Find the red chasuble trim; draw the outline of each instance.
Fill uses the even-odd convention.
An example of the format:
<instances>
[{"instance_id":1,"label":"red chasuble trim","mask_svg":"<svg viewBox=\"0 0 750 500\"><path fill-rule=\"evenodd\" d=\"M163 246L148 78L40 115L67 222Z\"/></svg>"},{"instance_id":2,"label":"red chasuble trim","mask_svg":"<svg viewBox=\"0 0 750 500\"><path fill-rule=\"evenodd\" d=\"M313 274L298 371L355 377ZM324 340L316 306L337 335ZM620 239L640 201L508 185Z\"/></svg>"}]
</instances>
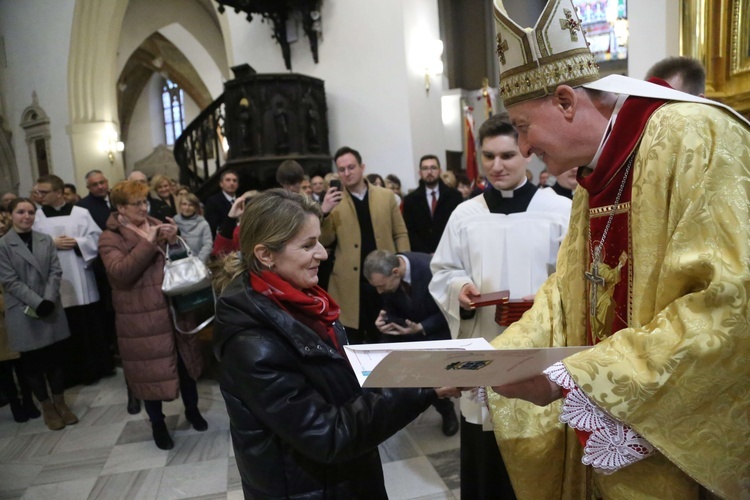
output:
<instances>
[{"instance_id":1,"label":"red chasuble trim","mask_svg":"<svg viewBox=\"0 0 750 500\"><path fill-rule=\"evenodd\" d=\"M594 171L586 177L582 176L579 168L578 182L589 194L589 204L590 250L599 245L611 214L615 213L605 239L601 254L604 267L610 269L609 282L615 282L613 290L606 286L597 290L599 296L611 297L603 332L607 336L627 327L628 317L632 250L630 236L630 205L632 190L632 165L617 207L614 204L623 181L629 159L636 151L647 123L652 114L668 101L641 97L631 96L624 103ZM591 318L588 314L588 334L590 346L599 341L592 332ZM587 270L591 263L591 254L589 250ZM654 83L665 84L661 80L653 79ZM616 270L620 266L619 277Z\"/></svg>"}]
</instances>

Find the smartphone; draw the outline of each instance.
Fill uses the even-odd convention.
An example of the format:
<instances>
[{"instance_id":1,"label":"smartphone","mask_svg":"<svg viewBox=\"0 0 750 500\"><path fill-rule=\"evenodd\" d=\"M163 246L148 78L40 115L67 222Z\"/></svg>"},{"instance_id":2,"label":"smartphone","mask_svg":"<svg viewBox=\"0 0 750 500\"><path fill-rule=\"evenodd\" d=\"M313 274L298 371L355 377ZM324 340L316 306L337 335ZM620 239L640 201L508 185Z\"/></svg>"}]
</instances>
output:
<instances>
[{"instance_id":1,"label":"smartphone","mask_svg":"<svg viewBox=\"0 0 750 500\"><path fill-rule=\"evenodd\" d=\"M36 313L35 309L34 309L27 305L27 306L24 307L23 312L28 316L32 318L38 319L39 317Z\"/></svg>"},{"instance_id":2,"label":"smartphone","mask_svg":"<svg viewBox=\"0 0 750 500\"><path fill-rule=\"evenodd\" d=\"M329 186L332 188L334 188L340 191L341 189L341 181L338 179L332 179L331 181L330 179Z\"/></svg>"},{"instance_id":3,"label":"smartphone","mask_svg":"<svg viewBox=\"0 0 750 500\"><path fill-rule=\"evenodd\" d=\"M384 320L386 324L391 323L393 323L397 325L402 327L406 327L406 320L403 318L395 316L390 316L386 315L384 319Z\"/></svg>"}]
</instances>

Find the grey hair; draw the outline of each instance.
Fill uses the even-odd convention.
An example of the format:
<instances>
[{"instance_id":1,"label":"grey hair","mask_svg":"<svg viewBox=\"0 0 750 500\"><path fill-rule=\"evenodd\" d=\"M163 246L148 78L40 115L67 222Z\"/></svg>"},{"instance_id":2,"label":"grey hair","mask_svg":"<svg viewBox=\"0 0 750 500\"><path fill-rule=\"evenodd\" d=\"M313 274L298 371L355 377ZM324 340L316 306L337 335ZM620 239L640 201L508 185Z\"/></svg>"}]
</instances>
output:
<instances>
[{"instance_id":1,"label":"grey hair","mask_svg":"<svg viewBox=\"0 0 750 500\"><path fill-rule=\"evenodd\" d=\"M393 269L398 268L400 263L397 255L389 251L383 250L375 250L367 256L364 262L363 271L365 278L369 280L374 273L390 276L392 273Z\"/></svg>"},{"instance_id":2,"label":"grey hair","mask_svg":"<svg viewBox=\"0 0 750 500\"><path fill-rule=\"evenodd\" d=\"M85 175L85 180L87 180L92 176L97 174L101 174L103 175L102 171L97 169L95 169L88 171Z\"/></svg>"}]
</instances>

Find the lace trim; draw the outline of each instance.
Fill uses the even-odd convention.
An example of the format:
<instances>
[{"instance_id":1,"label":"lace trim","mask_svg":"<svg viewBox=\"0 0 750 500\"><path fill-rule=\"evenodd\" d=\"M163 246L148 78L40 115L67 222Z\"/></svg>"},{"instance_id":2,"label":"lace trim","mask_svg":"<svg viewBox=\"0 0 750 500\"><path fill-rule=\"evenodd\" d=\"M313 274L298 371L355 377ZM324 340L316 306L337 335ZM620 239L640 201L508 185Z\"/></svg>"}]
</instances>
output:
<instances>
[{"instance_id":1,"label":"lace trim","mask_svg":"<svg viewBox=\"0 0 750 500\"><path fill-rule=\"evenodd\" d=\"M629 426L613 418L596 406L575 383L561 361L543 371L552 382L569 391L565 398L559 420L575 429L591 433L584 448L583 464L592 466L603 474L609 474L649 456L654 452L653 446Z\"/></svg>"}]
</instances>

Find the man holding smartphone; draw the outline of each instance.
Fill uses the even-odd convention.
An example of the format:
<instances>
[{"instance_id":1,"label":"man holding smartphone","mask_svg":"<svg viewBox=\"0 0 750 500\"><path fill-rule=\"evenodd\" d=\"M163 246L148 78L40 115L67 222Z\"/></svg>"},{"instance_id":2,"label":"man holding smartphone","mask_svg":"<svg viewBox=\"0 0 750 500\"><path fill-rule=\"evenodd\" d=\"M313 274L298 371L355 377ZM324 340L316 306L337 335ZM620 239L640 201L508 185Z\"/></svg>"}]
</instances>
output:
<instances>
[{"instance_id":1,"label":"man holding smartphone","mask_svg":"<svg viewBox=\"0 0 750 500\"><path fill-rule=\"evenodd\" d=\"M394 253L382 250L375 250L368 255L364 263L364 276L382 297L384 305L374 324L383 335L384 342L449 340L451 335L448 324L440 309L430 294L428 287L432 277L429 254L416 252ZM445 436L452 436L459 431L459 425L453 402L447 398L436 400L433 405L443 418L442 431Z\"/></svg>"},{"instance_id":2,"label":"man holding smartphone","mask_svg":"<svg viewBox=\"0 0 750 500\"><path fill-rule=\"evenodd\" d=\"M345 326L350 343L377 343L380 339L380 333L374 324L380 310L380 298L374 287L367 282L362 271L365 257L374 250L383 250L404 252L410 250L407 230L398 205L392 191L369 184L364 175L365 166L359 152L349 147L342 147L333 155L343 189L330 188L321 205L325 217L321 225L321 242L326 248L335 245L333 273L330 278L328 291L341 307L341 322Z\"/></svg>"}]
</instances>

